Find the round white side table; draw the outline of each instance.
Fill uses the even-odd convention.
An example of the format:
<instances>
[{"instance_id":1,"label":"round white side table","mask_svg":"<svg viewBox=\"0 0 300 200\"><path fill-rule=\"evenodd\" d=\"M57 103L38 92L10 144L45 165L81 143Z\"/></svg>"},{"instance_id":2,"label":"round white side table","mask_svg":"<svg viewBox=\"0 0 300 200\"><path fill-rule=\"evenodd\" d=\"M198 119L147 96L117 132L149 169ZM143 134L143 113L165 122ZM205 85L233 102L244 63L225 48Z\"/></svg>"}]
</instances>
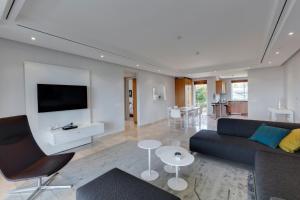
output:
<instances>
[{"instance_id":1,"label":"round white side table","mask_svg":"<svg viewBox=\"0 0 300 200\"><path fill-rule=\"evenodd\" d=\"M160 158L163 153L167 151L174 150L178 151L176 150L180 149L179 150L185 151L185 149L179 146L174 146L168 145L170 146L162 146L157 149L156 148L155 154ZM171 166L166 164L164 167L164 170L168 173L176 173L176 168L175 166ZM178 168L178 171L180 171L180 168Z\"/></svg>"},{"instance_id":2,"label":"round white side table","mask_svg":"<svg viewBox=\"0 0 300 200\"><path fill-rule=\"evenodd\" d=\"M175 177L168 180L168 186L172 189L177 191L181 191L186 189L188 185L188 183L183 179L179 177L179 173L178 172L180 167L186 166L192 164L194 161L194 156L192 155L186 150L180 147L175 147L175 145L173 149L166 149L160 156L161 160L166 164L171 166L175 166L176 174L176 176ZM176 152L180 152L182 154L182 158L179 160L176 159L175 154Z\"/></svg>"},{"instance_id":3,"label":"round white side table","mask_svg":"<svg viewBox=\"0 0 300 200\"><path fill-rule=\"evenodd\" d=\"M159 176L158 172L154 171L156 170L151 170L151 150L155 149L161 146L161 142L156 140L143 140L137 143L139 148L148 150L148 169L141 173L141 177L143 180L150 181L156 180Z\"/></svg>"}]
</instances>

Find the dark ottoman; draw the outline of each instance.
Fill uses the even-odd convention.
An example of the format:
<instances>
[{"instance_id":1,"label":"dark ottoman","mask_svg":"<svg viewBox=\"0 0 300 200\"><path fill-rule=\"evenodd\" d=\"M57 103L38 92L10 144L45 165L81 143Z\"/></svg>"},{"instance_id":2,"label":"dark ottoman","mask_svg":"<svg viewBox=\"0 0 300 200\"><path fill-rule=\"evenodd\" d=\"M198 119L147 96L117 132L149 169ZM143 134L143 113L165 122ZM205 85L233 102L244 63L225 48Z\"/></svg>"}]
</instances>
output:
<instances>
[{"instance_id":1,"label":"dark ottoman","mask_svg":"<svg viewBox=\"0 0 300 200\"><path fill-rule=\"evenodd\" d=\"M181 200L177 197L148 183L133 176L119 169L115 168L85 185L79 188L76 193L76 199L79 200Z\"/></svg>"}]
</instances>

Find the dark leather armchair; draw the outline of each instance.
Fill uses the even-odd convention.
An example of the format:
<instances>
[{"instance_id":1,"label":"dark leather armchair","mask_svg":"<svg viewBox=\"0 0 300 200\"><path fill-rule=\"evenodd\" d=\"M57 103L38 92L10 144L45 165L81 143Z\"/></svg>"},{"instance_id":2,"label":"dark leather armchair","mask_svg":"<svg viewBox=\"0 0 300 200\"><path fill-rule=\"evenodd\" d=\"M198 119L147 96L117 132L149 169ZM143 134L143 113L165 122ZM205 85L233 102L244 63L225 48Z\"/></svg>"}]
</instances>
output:
<instances>
[{"instance_id":1,"label":"dark leather armchair","mask_svg":"<svg viewBox=\"0 0 300 200\"><path fill-rule=\"evenodd\" d=\"M64 189L71 188L71 186L47 186L54 178L58 171L62 168L71 160L75 153L70 153L50 156L46 155L39 147L35 141L32 135L27 118L24 114L23 116L19 116L4 118L0 119L0 169L2 173L7 180L14 181L28 179L37 178L38 182L36 187L15 190L10 192L10 194L25 192L33 192L29 199L33 199L37 194L43 190L54 189ZM51 176L48 180L43 183L42 181L42 177L48 177Z\"/></svg>"}]
</instances>

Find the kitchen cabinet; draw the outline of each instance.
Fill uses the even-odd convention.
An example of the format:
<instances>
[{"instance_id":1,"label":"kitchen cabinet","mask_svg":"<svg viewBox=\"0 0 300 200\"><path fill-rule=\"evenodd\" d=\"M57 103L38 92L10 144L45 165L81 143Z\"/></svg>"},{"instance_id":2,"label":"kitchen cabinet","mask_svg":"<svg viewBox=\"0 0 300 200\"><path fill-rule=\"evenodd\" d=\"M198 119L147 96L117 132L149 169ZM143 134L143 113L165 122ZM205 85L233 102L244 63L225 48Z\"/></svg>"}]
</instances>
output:
<instances>
[{"instance_id":1,"label":"kitchen cabinet","mask_svg":"<svg viewBox=\"0 0 300 200\"><path fill-rule=\"evenodd\" d=\"M225 94L226 92L226 85L225 81L221 80L217 80L219 81L216 81L216 94Z\"/></svg>"},{"instance_id":2,"label":"kitchen cabinet","mask_svg":"<svg viewBox=\"0 0 300 200\"><path fill-rule=\"evenodd\" d=\"M236 114L247 115L248 113L248 101L228 101L227 112L232 115L232 114Z\"/></svg>"},{"instance_id":3,"label":"kitchen cabinet","mask_svg":"<svg viewBox=\"0 0 300 200\"><path fill-rule=\"evenodd\" d=\"M180 107L185 107L192 106L192 96L193 98L192 91L192 79L186 78L175 78L175 101L177 106Z\"/></svg>"}]
</instances>

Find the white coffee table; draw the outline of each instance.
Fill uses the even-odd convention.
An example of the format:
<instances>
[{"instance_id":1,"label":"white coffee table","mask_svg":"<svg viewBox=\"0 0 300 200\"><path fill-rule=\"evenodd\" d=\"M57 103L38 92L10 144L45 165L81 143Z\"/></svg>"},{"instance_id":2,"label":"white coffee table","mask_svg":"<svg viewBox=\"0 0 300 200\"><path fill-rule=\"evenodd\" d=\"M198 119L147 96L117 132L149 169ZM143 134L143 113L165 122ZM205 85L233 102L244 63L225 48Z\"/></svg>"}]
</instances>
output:
<instances>
[{"instance_id":1,"label":"white coffee table","mask_svg":"<svg viewBox=\"0 0 300 200\"><path fill-rule=\"evenodd\" d=\"M176 175L175 177L168 180L168 186L172 189L177 191L181 191L186 189L188 185L188 183L183 179L178 176L179 167L181 167L189 165L193 163L194 161L194 156L190 154L187 150L181 147L174 146L173 148L166 148L160 155L160 159L166 164L171 166L175 166L176 171ZM182 154L182 158L179 160L176 159L175 154L176 152L180 152Z\"/></svg>"},{"instance_id":2,"label":"white coffee table","mask_svg":"<svg viewBox=\"0 0 300 200\"><path fill-rule=\"evenodd\" d=\"M159 176L158 172L154 171L156 170L151 170L151 150L154 149L155 149L161 146L161 142L156 140L143 140L139 142L138 143L138 147L144 149L148 150L148 170L145 171L141 173L141 178L147 181L151 181L156 180Z\"/></svg>"},{"instance_id":3,"label":"white coffee table","mask_svg":"<svg viewBox=\"0 0 300 200\"><path fill-rule=\"evenodd\" d=\"M167 151L174 150L178 151L177 150L179 149L183 151L185 151L185 149L179 146L174 146L168 145L170 146L162 146L156 149L155 154L160 158L163 153ZM164 169L167 173L176 173L176 168L175 166L166 165L165 164ZM180 168L178 168L178 171L180 171Z\"/></svg>"}]
</instances>

